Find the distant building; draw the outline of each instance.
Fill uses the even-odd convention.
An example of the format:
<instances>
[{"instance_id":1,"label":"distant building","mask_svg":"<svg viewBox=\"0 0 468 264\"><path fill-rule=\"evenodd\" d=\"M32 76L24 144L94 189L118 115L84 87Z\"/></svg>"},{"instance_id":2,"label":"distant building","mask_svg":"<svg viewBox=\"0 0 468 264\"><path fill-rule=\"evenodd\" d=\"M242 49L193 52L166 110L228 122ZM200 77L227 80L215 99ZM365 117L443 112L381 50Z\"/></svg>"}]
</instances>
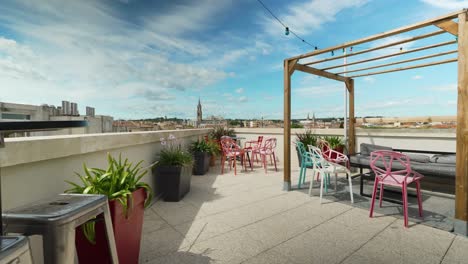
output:
<instances>
[{"instance_id":1,"label":"distant building","mask_svg":"<svg viewBox=\"0 0 468 264\"><path fill-rule=\"evenodd\" d=\"M113 131L116 132L134 132L149 131L153 131L160 130L158 125L154 124L150 122L136 121L132 121L118 120L113 122Z\"/></svg>"},{"instance_id":2,"label":"distant building","mask_svg":"<svg viewBox=\"0 0 468 264\"><path fill-rule=\"evenodd\" d=\"M200 127L202 123L202 106L200 101L200 97L198 102L197 109L197 126L195 127Z\"/></svg>"},{"instance_id":3,"label":"distant building","mask_svg":"<svg viewBox=\"0 0 468 264\"><path fill-rule=\"evenodd\" d=\"M83 120L89 121L87 127L63 129L57 130L34 132L27 132L10 134L6 136L13 137L36 136L65 135L72 134L109 133L107 132L112 132L112 127L113 117L109 116L96 115L90 116L80 116L78 110L78 104L66 101L62 101L62 106L58 107L44 104L39 106L35 105L18 104L14 103L0 102L0 122L13 121L24 121L28 120L33 121L60 121Z\"/></svg>"}]
</instances>

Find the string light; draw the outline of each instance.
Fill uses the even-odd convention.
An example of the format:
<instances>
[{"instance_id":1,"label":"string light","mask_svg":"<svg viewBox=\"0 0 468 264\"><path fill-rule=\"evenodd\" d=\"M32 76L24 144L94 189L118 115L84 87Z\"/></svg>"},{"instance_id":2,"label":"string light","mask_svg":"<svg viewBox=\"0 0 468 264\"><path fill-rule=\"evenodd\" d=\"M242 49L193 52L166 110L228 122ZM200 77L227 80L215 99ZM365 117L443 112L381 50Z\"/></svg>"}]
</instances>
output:
<instances>
[{"instance_id":1,"label":"string light","mask_svg":"<svg viewBox=\"0 0 468 264\"><path fill-rule=\"evenodd\" d=\"M290 31L289 32L289 27L286 27L285 30L285 35L289 35Z\"/></svg>"},{"instance_id":2,"label":"string light","mask_svg":"<svg viewBox=\"0 0 468 264\"><path fill-rule=\"evenodd\" d=\"M334 51L332 49L331 54L333 57L334 55Z\"/></svg>"}]
</instances>

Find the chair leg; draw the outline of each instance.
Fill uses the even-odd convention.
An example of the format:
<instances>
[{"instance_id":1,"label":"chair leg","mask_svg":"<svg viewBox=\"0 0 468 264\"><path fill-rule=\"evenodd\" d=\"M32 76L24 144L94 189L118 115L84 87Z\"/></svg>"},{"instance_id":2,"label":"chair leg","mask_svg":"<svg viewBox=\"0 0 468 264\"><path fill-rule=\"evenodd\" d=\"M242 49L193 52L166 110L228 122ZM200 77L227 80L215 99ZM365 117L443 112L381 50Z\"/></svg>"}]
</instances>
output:
<instances>
[{"instance_id":1,"label":"chair leg","mask_svg":"<svg viewBox=\"0 0 468 264\"><path fill-rule=\"evenodd\" d=\"M237 164L236 160L236 156L234 155L232 158L232 159L234 170L235 176L236 174L236 170L237 172L236 167L236 162Z\"/></svg>"},{"instance_id":2,"label":"chair leg","mask_svg":"<svg viewBox=\"0 0 468 264\"><path fill-rule=\"evenodd\" d=\"M315 171L313 171L312 174L312 176L313 174L312 179L310 183L309 190L309 196L312 196L313 180L315 176Z\"/></svg>"},{"instance_id":3,"label":"chair leg","mask_svg":"<svg viewBox=\"0 0 468 264\"><path fill-rule=\"evenodd\" d=\"M298 184L298 188L302 187L301 186L302 178L303 171L304 169L302 165L301 165L299 177Z\"/></svg>"},{"instance_id":4,"label":"chair leg","mask_svg":"<svg viewBox=\"0 0 468 264\"><path fill-rule=\"evenodd\" d=\"M261 155L262 160L265 171L266 174L267 172L267 160L266 155Z\"/></svg>"},{"instance_id":5,"label":"chair leg","mask_svg":"<svg viewBox=\"0 0 468 264\"><path fill-rule=\"evenodd\" d=\"M224 172L224 167L225 163L224 165L225 161L225 158L224 154L221 158L221 174L225 173Z\"/></svg>"},{"instance_id":6,"label":"chair leg","mask_svg":"<svg viewBox=\"0 0 468 264\"><path fill-rule=\"evenodd\" d=\"M352 182L351 175L347 173L347 175L349 183L349 187L350 195L351 203L354 203L353 195Z\"/></svg>"},{"instance_id":7,"label":"chair leg","mask_svg":"<svg viewBox=\"0 0 468 264\"><path fill-rule=\"evenodd\" d=\"M416 181L417 193L418 202L419 214L420 217L423 217L423 211L422 200L420 188L420 182L418 181Z\"/></svg>"},{"instance_id":8,"label":"chair leg","mask_svg":"<svg viewBox=\"0 0 468 264\"><path fill-rule=\"evenodd\" d=\"M320 183L321 181L320 185L321 183L320 188L320 204L322 203L323 189L324 181L326 181L326 174L322 173L321 175L321 179Z\"/></svg>"},{"instance_id":9,"label":"chair leg","mask_svg":"<svg viewBox=\"0 0 468 264\"><path fill-rule=\"evenodd\" d=\"M275 170L275 171L279 171L277 169L276 157L274 152L272 153L274 162Z\"/></svg>"},{"instance_id":10,"label":"chair leg","mask_svg":"<svg viewBox=\"0 0 468 264\"><path fill-rule=\"evenodd\" d=\"M379 205L380 209L382 207L382 203L384 192L384 185L382 182L380 185L380 198Z\"/></svg>"},{"instance_id":11,"label":"chair leg","mask_svg":"<svg viewBox=\"0 0 468 264\"><path fill-rule=\"evenodd\" d=\"M407 192L407 188L406 184L403 184L402 192L403 198L403 207L404 221L404 225L407 229L408 225L408 205Z\"/></svg>"},{"instance_id":12,"label":"chair leg","mask_svg":"<svg viewBox=\"0 0 468 264\"><path fill-rule=\"evenodd\" d=\"M339 174L335 173L335 183L334 188L335 194L337 191L337 179L338 175Z\"/></svg>"},{"instance_id":13,"label":"chair leg","mask_svg":"<svg viewBox=\"0 0 468 264\"><path fill-rule=\"evenodd\" d=\"M378 178L376 176L374 183L374 185L372 197L369 217L373 218L373 213L375 202L376 194L379 182Z\"/></svg>"}]
</instances>

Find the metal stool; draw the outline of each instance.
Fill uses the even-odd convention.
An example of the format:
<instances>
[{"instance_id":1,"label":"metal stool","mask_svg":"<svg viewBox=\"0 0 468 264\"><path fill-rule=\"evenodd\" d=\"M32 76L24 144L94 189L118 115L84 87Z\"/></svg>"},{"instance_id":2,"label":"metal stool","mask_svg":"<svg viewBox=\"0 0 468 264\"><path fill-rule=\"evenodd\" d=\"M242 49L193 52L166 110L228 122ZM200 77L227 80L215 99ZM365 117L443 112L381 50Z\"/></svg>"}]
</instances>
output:
<instances>
[{"instance_id":1,"label":"metal stool","mask_svg":"<svg viewBox=\"0 0 468 264\"><path fill-rule=\"evenodd\" d=\"M6 227L6 231L10 233L21 233L27 235L42 235L43 243L44 263L53 264L73 263L75 255L75 228L100 214L104 214L107 238L112 261L117 264L118 260L107 196L101 195L65 194L61 194L51 199L43 200L37 202L26 206L13 209L2 215Z\"/></svg>"}]
</instances>

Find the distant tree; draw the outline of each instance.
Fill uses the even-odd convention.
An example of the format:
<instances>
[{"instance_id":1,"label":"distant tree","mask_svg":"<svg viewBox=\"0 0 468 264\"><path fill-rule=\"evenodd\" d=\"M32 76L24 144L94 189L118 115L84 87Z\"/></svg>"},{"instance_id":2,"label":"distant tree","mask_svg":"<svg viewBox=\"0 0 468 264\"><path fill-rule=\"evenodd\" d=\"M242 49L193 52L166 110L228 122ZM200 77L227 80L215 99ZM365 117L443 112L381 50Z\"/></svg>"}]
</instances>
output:
<instances>
[{"instance_id":1,"label":"distant tree","mask_svg":"<svg viewBox=\"0 0 468 264\"><path fill-rule=\"evenodd\" d=\"M291 124L291 128L304 128L304 126L302 124L294 122L294 123Z\"/></svg>"}]
</instances>

